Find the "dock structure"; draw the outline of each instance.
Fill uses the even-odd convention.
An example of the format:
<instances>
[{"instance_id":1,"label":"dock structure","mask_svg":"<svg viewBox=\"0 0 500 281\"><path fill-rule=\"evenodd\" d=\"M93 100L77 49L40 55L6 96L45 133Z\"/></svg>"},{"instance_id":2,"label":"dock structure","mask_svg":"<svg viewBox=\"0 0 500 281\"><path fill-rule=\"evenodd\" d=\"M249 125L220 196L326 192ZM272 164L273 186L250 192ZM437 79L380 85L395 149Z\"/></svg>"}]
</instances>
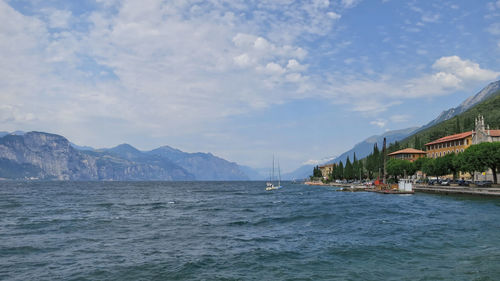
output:
<instances>
[{"instance_id":1,"label":"dock structure","mask_svg":"<svg viewBox=\"0 0 500 281\"><path fill-rule=\"evenodd\" d=\"M500 197L500 187L481 188L475 187L448 186L433 186L421 185L417 185L412 188L417 192L432 193L448 195L468 195L481 196L496 197Z\"/></svg>"}]
</instances>

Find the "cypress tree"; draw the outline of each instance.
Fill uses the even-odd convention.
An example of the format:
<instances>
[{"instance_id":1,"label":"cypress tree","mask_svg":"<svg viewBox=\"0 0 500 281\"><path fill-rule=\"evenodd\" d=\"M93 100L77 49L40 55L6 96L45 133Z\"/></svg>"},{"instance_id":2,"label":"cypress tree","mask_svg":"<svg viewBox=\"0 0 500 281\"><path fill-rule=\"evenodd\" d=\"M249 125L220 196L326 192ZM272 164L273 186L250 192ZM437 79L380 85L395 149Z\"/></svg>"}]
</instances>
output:
<instances>
[{"instance_id":1,"label":"cypress tree","mask_svg":"<svg viewBox=\"0 0 500 281\"><path fill-rule=\"evenodd\" d=\"M353 178L357 179L359 175L359 163L358 163L359 161L357 159L356 154L354 151L353 164Z\"/></svg>"},{"instance_id":2,"label":"cypress tree","mask_svg":"<svg viewBox=\"0 0 500 281\"><path fill-rule=\"evenodd\" d=\"M350 161L349 156L347 158L345 167L344 172L344 177L349 180L353 179L353 167Z\"/></svg>"},{"instance_id":3,"label":"cypress tree","mask_svg":"<svg viewBox=\"0 0 500 281\"><path fill-rule=\"evenodd\" d=\"M338 179L344 179L344 167L342 162L341 160L338 166L338 171L337 176L338 174Z\"/></svg>"}]
</instances>

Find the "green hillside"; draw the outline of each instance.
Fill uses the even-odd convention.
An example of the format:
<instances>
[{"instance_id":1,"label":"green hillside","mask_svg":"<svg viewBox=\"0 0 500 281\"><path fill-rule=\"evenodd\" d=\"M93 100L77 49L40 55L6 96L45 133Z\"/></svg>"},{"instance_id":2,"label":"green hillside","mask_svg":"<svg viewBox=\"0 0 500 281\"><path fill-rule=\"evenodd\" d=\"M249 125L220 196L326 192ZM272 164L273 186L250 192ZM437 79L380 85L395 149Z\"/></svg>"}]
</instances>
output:
<instances>
[{"instance_id":1,"label":"green hillside","mask_svg":"<svg viewBox=\"0 0 500 281\"><path fill-rule=\"evenodd\" d=\"M489 125L491 129L500 129L500 91L497 91L492 97L476 105L463 113L424 130L418 132L399 142L394 143L388 148L388 152L392 152L404 148L410 147L425 150L425 144L432 141L445 136L454 134L473 130L475 125L475 119L479 115L484 115L485 124Z\"/></svg>"}]
</instances>

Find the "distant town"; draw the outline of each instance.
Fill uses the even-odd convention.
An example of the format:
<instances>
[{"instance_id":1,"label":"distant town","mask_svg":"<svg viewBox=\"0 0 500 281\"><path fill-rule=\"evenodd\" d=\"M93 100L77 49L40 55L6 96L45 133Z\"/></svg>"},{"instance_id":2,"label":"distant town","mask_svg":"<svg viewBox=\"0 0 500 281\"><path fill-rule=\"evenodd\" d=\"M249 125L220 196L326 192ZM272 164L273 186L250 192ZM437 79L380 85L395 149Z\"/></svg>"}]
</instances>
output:
<instances>
[{"instance_id":1,"label":"distant town","mask_svg":"<svg viewBox=\"0 0 500 281\"><path fill-rule=\"evenodd\" d=\"M489 125L485 123L484 115L479 115L475 118L473 130L461 132L440 137L422 145L417 136L413 137L413 148L410 142L406 142L406 147L401 147L401 143L395 142L387 147L385 140L381 151L375 142L372 154L362 159L357 159L354 153L352 163L348 156L346 162L332 163L314 167L309 183L316 184L322 183L327 184L332 183L378 185L388 185L397 183L400 179L404 179L417 183L446 186L452 184L463 186L473 185L480 187L489 187L498 183L500 164L500 129L491 129ZM460 130L459 118L456 118L454 131ZM419 149L423 145L424 149Z\"/></svg>"}]
</instances>

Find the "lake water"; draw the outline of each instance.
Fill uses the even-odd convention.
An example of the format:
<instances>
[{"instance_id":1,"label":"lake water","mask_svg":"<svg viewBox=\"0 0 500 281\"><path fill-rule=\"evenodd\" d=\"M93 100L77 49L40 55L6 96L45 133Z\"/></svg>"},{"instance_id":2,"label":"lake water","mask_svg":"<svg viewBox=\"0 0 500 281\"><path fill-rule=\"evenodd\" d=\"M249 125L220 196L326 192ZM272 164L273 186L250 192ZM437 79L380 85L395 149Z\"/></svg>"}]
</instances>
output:
<instances>
[{"instance_id":1,"label":"lake water","mask_svg":"<svg viewBox=\"0 0 500 281\"><path fill-rule=\"evenodd\" d=\"M0 182L0 280L500 280L500 200L469 197L457 197L421 194L411 195L392 195L336 192L330 187L315 187L286 183L284 189L268 192L262 182Z\"/></svg>"}]
</instances>

